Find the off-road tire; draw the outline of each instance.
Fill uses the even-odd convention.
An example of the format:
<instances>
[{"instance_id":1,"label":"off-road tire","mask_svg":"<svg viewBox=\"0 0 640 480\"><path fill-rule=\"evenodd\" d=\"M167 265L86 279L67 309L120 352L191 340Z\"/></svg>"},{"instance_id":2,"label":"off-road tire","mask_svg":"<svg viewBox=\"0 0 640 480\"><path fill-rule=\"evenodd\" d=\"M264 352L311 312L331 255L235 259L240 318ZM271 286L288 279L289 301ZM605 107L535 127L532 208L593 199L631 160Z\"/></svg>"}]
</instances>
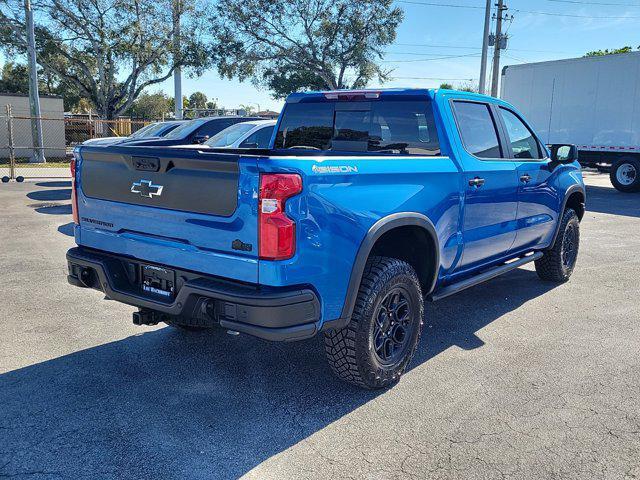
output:
<instances>
[{"instance_id":1,"label":"off-road tire","mask_svg":"<svg viewBox=\"0 0 640 480\"><path fill-rule=\"evenodd\" d=\"M332 371L341 379L366 389L377 389L391 386L398 381L410 362L418 345L423 324L424 310L424 302L419 281L415 271L409 264L398 259L385 257L371 257L366 264L351 320L345 328L326 331L324 335L325 354ZM382 364L375 348L375 331L379 326L374 318L375 313L379 319L383 302L397 291L406 292L403 296L410 309L407 315L411 317L407 322L411 327L406 335L406 345L396 353L401 357L392 364Z\"/></svg>"},{"instance_id":2,"label":"off-road tire","mask_svg":"<svg viewBox=\"0 0 640 480\"><path fill-rule=\"evenodd\" d=\"M566 208L562 216L559 231L553 246L545 252L541 258L535 261L535 266L538 276L543 280L562 283L568 281L574 269L578 257L580 233L579 228L580 223L576 212L570 208ZM567 263L564 254L570 240L568 235L573 235L572 240L575 250L572 254L572 260ZM574 229L573 232L568 232L569 229Z\"/></svg>"},{"instance_id":3,"label":"off-road tire","mask_svg":"<svg viewBox=\"0 0 640 480\"><path fill-rule=\"evenodd\" d=\"M617 190L627 193L640 191L640 160L629 157L624 157L613 163L610 173L610 181ZM633 172L635 176L632 180L628 173L623 175L624 169L628 172ZM621 182L620 178L624 179L628 178L631 183Z\"/></svg>"}]
</instances>

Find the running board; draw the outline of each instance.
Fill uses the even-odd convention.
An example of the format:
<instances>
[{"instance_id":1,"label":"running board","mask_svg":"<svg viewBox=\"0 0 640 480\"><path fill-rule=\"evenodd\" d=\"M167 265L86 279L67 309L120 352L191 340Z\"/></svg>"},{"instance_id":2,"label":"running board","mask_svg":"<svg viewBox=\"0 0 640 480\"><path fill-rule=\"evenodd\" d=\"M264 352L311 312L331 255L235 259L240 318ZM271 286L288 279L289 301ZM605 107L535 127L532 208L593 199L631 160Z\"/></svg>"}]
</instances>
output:
<instances>
[{"instance_id":1,"label":"running board","mask_svg":"<svg viewBox=\"0 0 640 480\"><path fill-rule=\"evenodd\" d=\"M543 256L543 252L536 252L532 254L511 262L487 270L473 277L461 281L445 287L437 291L428 297L429 300L434 302L494 278L538 259Z\"/></svg>"}]
</instances>

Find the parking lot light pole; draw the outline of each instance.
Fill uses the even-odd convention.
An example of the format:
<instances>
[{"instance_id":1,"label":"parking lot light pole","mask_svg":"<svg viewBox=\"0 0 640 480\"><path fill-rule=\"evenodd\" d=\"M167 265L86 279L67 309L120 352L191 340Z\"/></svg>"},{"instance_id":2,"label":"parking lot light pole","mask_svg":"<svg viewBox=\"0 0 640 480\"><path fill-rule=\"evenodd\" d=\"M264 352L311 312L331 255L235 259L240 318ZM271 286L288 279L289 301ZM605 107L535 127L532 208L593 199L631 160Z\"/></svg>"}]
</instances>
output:
<instances>
[{"instance_id":1,"label":"parking lot light pole","mask_svg":"<svg viewBox=\"0 0 640 480\"><path fill-rule=\"evenodd\" d=\"M25 0L25 10L28 46L29 95L32 137L32 141L34 150L33 155L29 161L33 163L46 163L44 152L40 104L37 75L37 67L33 15L30 0Z\"/></svg>"},{"instance_id":2,"label":"parking lot light pole","mask_svg":"<svg viewBox=\"0 0 640 480\"><path fill-rule=\"evenodd\" d=\"M173 46L174 50L173 59L174 63L178 62L180 58L180 50L181 46L180 37L180 19L181 15L180 6L180 0L174 0L173 5ZM181 68L179 66L174 69L174 101L175 109L174 113L175 119L179 120L183 119L183 103L181 79Z\"/></svg>"},{"instance_id":3,"label":"parking lot light pole","mask_svg":"<svg viewBox=\"0 0 640 480\"><path fill-rule=\"evenodd\" d=\"M491 6L492 0L486 0L486 6L484 24L482 48L481 59L481 64L479 84L479 94L486 94L486 75L488 51L489 36L491 12Z\"/></svg>"}]
</instances>

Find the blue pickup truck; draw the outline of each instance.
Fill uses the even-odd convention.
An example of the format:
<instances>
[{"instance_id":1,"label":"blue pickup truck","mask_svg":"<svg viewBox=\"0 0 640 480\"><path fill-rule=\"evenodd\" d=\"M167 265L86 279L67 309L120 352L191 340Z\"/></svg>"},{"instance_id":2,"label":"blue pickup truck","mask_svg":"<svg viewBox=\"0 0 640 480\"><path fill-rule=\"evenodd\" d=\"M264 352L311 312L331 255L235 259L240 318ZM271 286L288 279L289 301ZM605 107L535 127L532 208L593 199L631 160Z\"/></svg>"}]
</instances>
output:
<instances>
[{"instance_id":1,"label":"blue pickup truck","mask_svg":"<svg viewBox=\"0 0 640 480\"><path fill-rule=\"evenodd\" d=\"M77 148L73 165L73 208L76 246L68 251L68 280L72 285L102 290L108 298L138 307L133 322L144 326L163 322L184 330L218 327L271 340L299 340L322 334L330 367L340 378L366 388L384 388L399 380L417 348L423 323L424 301L436 301L533 261L542 280L564 282L570 278L578 255L579 225L585 210L585 190L574 145L545 146L514 107L495 98L451 90L397 89L298 93L289 96L275 128L270 150L173 149L123 146Z\"/></svg>"}]
</instances>

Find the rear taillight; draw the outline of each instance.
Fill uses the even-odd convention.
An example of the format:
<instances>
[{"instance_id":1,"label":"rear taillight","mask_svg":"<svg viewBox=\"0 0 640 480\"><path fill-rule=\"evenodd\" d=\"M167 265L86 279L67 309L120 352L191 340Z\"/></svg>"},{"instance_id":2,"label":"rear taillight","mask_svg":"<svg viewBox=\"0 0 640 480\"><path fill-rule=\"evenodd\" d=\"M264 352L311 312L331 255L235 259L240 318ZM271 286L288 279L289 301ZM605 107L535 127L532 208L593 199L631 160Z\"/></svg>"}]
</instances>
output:
<instances>
[{"instance_id":1,"label":"rear taillight","mask_svg":"<svg viewBox=\"0 0 640 480\"><path fill-rule=\"evenodd\" d=\"M74 158L72 158L70 163L71 183L71 194L72 210L73 222L77 225L79 224L78 205L76 189L76 163L75 152L74 154Z\"/></svg>"},{"instance_id":2,"label":"rear taillight","mask_svg":"<svg viewBox=\"0 0 640 480\"><path fill-rule=\"evenodd\" d=\"M261 259L274 260L288 259L294 255L296 243L295 222L285 214L285 201L302 191L302 180L299 174L262 174L260 178L259 213L259 255Z\"/></svg>"}]
</instances>

